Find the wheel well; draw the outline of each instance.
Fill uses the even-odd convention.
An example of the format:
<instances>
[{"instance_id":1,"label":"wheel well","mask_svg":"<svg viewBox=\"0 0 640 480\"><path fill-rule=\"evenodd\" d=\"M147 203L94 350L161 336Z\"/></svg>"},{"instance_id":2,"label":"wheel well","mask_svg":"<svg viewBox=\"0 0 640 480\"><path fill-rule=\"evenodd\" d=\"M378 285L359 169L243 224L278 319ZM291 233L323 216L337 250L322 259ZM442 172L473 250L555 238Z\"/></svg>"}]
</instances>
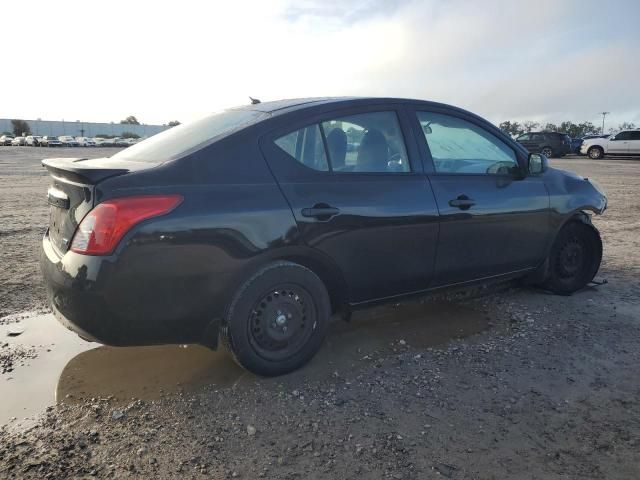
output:
<instances>
[{"instance_id":1,"label":"wheel well","mask_svg":"<svg viewBox=\"0 0 640 480\"><path fill-rule=\"evenodd\" d=\"M288 255L279 259L285 260L302 265L315 273L325 285L331 301L332 312L335 312L348 304L347 284L337 266L330 265L329 263L310 256L298 255Z\"/></svg>"},{"instance_id":2,"label":"wheel well","mask_svg":"<svg viewBox=\"0 0 640 480\"><path fill-rule=\"evenodd\" d=\"M602 242L600 234L597 228L591 223L591 216L583 210L576 211L563 222L557 229L548 247L545 259L541 265L525 279L525 283L536 284L543 282L546 278L548 274L548 270L549 266L548 262L552 247L557 237L561 230L572 222L579 222L591 228L599 240L600 244L600 252L602 252Z\"/></svg>"}]
</instances>

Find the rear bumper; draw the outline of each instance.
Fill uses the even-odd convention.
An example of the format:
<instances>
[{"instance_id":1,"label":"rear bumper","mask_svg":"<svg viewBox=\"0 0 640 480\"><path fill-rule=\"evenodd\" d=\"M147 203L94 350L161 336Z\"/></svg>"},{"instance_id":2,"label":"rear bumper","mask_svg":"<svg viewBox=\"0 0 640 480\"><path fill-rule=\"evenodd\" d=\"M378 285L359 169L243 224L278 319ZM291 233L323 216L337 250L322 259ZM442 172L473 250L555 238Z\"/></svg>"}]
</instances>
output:
<instances>
[{"instance_id":1,"label":"rear bumper","mask_svg":"<svg viewBox=\"0 0 640 480\"><path fill-rule=\"evenodd\" d=\"M172 343L201 343L213 348L217 345L217 332L219 324L204 296L184 298L184 292L193 292L193 288L181 289L176 278L154 278L153 272L132 271L129 264L111 256L103 257L81 255L70 251L61 256L54 250L47 233L43 239L40 255L40 266L45 282L49 302L57 319L64 325L85 339L113 346L137 346Z\"/></svg>"}]
</instances>

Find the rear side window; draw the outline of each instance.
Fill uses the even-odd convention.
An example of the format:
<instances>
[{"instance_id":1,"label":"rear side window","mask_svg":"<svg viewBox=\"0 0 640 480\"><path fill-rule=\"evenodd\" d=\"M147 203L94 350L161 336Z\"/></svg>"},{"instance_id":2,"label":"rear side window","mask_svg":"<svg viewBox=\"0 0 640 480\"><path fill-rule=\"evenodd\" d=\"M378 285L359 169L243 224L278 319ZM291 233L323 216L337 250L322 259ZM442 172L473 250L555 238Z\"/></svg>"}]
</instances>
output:
<instances>
[{"instance_id":1,"label":"rear side window","mask_svg":"<svg viewBox=\"0 0 640 480\"><path fill-rule=\"evenodd\" d=\"M429 112L418 112L418 118L433 160L436 173L483 174L502 174L509 173L518 166L515 153L510 147L484 129L468 121L452 116Z\"/></svg>"},{"instance_id":2,"label":"rear side window","mask_svg":"<svg viewBox=\"0 0 640 480\"><path fill-rule=\"evenodd\" d=\"M315 124L295 131L277 139L275 143L288 154L304 165L315 170L324 171L328 171L329 169L322 136L319 125Z\"/></svg>"},{"instance_id":3,"label":"rear side window","mask_svg":"<svg viewBox=\"0 0 640 480\"><path fill-rule=\"evenodd\" d=\"M640 140L640 131L633 131L631 132L630 133L630 140Z\"/></svg>"},{"instance_id":4,"label":"rear side window","mask_svg":"<svg viewBox=\"0 0 640 480\"><path fill-rule=\"evenodd\" d=\"M210 115L195 121L173 127L125 149L113 156L113 159L141 162L160 163L178 158L201 145L223 135L228 134L267 118L269 114L262 112L250 110L229 110L221 113Z\"/></svg>"},{"instance_id":5,"label":"rear side window","mask_svg":"<svg viewBox=\"0 0 640 480\"><path fill-rule=\"evenodd\" d=\"M397 173L410 172L410 167L400 126L395 112L385 111L338 117L294 131L275 140L276 145L299 162L312 169L323 171L331 170L335 173Z\"/></svg>"}]
</instances>

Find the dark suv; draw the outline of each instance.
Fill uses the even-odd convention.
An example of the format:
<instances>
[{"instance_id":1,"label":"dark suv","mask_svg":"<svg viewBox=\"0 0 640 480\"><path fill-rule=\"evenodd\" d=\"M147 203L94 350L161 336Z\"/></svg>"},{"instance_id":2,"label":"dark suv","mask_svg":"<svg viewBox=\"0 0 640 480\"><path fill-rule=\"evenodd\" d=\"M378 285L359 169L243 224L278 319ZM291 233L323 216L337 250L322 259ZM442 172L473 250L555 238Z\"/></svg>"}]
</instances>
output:
<instances>
[{"instance_id":1,"label":"dark suv","mask_svg":"<svg viewBox=\"0 0 640 480\"><path fill-rule=\"evenodd\" d=\"M567 154L571 153L571 138L566 134L554 132L530 132L520 136L515 140L524 146L530 153L543 153L547 158L556 157L561 157Z\"/></svg>"}]
</instances>

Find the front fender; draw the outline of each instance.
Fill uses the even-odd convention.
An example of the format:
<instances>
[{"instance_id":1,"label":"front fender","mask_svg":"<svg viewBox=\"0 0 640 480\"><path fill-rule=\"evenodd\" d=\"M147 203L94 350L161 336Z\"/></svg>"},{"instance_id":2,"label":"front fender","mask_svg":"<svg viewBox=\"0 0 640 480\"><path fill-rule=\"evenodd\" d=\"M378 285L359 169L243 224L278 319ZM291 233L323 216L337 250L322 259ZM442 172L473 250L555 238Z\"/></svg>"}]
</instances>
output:
<instances>
[{"instance_id":1,"label":"front fender","mask_svg":"<svg viewBox=\"0 0 640 480\"><path fill-rule=\"evenodd\" d=\"M603 214L607 207L607 196L601 187L595 182L571 172L550 168L545 175L545 183L549 192L552 230L556 232L572 217L579 212L590 211L596 214Z\"/></svg>"}]
</instances>

